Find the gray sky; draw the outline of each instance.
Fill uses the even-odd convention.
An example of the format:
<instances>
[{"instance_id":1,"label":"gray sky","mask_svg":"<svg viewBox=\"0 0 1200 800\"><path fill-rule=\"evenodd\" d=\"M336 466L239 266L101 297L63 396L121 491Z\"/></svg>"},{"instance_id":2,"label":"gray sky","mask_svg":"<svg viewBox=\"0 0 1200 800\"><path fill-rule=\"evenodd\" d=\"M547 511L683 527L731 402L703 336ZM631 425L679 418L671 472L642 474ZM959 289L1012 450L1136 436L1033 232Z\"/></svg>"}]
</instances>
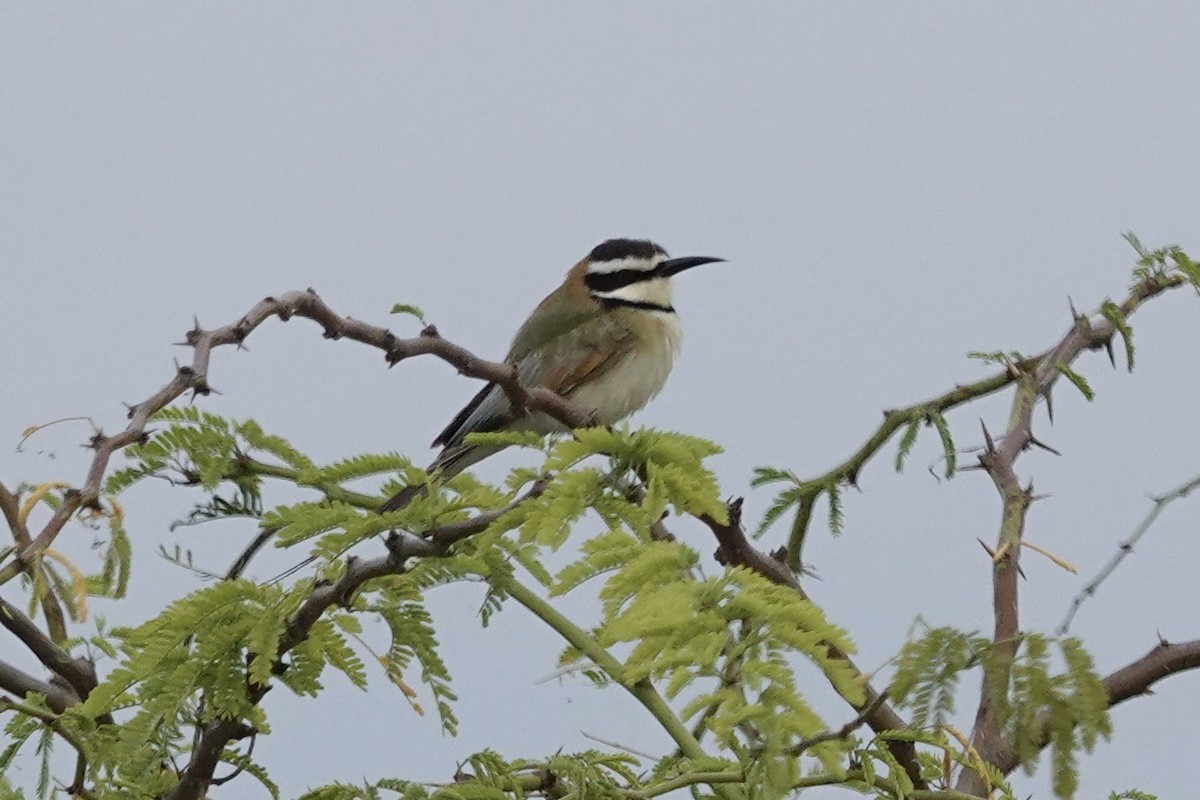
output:
<instances>
[{"instance_id":1,"label":"gray sky","mask_svg":"<svg viewBox=\"0 0 1200 800\"><path fill-rule=\"evenodd\" d=\"M1181 243L1200 256L1195 226L1200 88L1192 57L1200 23L1197 4L679 4L444 4L6 5L0 15L0 263L4 286L0 442L15 443L26 425L84 414L111 430L124 424L120 401L138 401L166 381L193 313L210 326L232 321L263 295L312 286L339 312L406 331L391 303L417 303L450 339L497 358L528 311L592 245L613 235L652 237L677 255L723 255L730 263L687 273L677 291L688 342L667 390L637 421L711 437L727 448L714 462L727 494L745 494L752 466L771 463L810 476L838 462L864 439L884 408L906 404L984 374L966 350L1046 347L1070 324L1068 297L1083 309L1124 291L1133 254L1119 234L1132 228L1149 244ZM464 587L436 592L447 658L456 678L463 735L446 740L381 682L362 695L337 678L317 703L272 694L265 705L278 731L257 749L288 793L322 782L384 775L447 780L461 757L489 745L512 757L591 747L579 731L657 751L668 745L630 700L576 683L532 685L552 670L559 643L514 606L482 633L471 618L482 592ZM1032 509L1027 537L1080 567L1077 578L1032 555L1024 560L1023 627L1052 630L1075 593L1149 508L1146 498L1197 474L1197 299L1177 291L1135 318L1139 369L1130 377L1091 354L1078 364L1099 394L1094 404L1060 386L1053 429L1040 414L1038 433L1065 455L1027 454L1019 472L1054 497ZM818 524L806 555L824 577L812 594L858 641L862 666L876 669L895 652L917 614L933 623L990 629L989 565L975 538L994 540L1000 502L982 472L939 484L924 470L939 452L927 436L902 477L891 473L889 449L846 497L847 532L835 540ZM432 360L385 370L377 351L322 340L315 325L298 322L260 328L246 353L218 352L204 409L257 419L321 460L392 448L426 459L425 444L478 387ZM1106 672L1142 654L1157 640L1196 638L1197 508L1177 505L1075 623ZM1179 742L1195 738L1195 675L1185 675L1115 712L1116 737L1084 765L1081 798L1129 787L1180 797L1195 784L1178 762ZM133 608L105 612L125 622L148 615L192 578L155 558L155 542L180 543L222 569L249 534L234 524L165 533L190 498L152 485L127 499L137 550ZM20 453L0 447L4 480L83 479L85 425L51 428ZM961 445L975 443L980 416L1000 429L1007 406L991 401L950 417ZM811 695L833 725L851 717L814 672ZM696 525L673 524L707 556L716 547ZM1015 780L1022 793L1049 794L1045 771ZM770 500L765 490L749 497L752 519Z\"/></svg>"}]
</instances>

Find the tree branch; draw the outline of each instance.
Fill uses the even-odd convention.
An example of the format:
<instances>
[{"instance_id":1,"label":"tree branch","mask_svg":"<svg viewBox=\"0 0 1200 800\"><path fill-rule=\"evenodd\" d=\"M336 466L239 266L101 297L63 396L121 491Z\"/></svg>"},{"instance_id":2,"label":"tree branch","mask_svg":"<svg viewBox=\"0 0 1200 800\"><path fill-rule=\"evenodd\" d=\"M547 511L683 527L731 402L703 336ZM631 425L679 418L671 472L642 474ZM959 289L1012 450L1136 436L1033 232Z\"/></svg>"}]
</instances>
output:
<instances>
[{"instance_id":1,"label":"tree branch","mask_svg":"<svg viewBox=\"0 0 1200 800\"><path fill-rule=\"evenodd\" d=\"M90 662L82 658L74 658L55 643L28 617L19 609L0 597L0 624L21 641L46 668L63 681L64 685L74 692L75 698L70 702L76 702L87 697L97 684L96 672ZM47 699L53 703L67 700L60 691L51 696L47 693ZM17 689L6 686L11 692Z\"/></svg>"},{"instance_id":2,"label":"tree branch","mask_svg":"<svg viewBox=\"0 0 1200 800\"><path fill-rule=\"evenodd\" d=\"M858 715L837 729L827 731L804 740L791 749L791 753L796 756L800 756L817 745L829 741L838 741L846 738L856 730L865 724L869 724L869 720L875 715L879 707L887 701L887 690L876 694L873 699L862 709Z\"/></svg>"},{"instance_id":3,"label":"tree branch","mask_svg":"<svg viewBox=\"0 0 1200 800\"><path fill-rule=\"evenodd\" d=\"M544 491L547 482L537 481L523 494L501 509L483 513L467 520L439 526L427 531L424 538L405 533L395 532L387 538L388 555L369 559L348 558L345 572L336 582L317 585L289 620L280 639L273 669L278 672L286 669L284 656L308 637L313 626L330 607L345 604L368 581L405 572L407 559L418 557L437 557L447 555L454 544L482 531L502 515ZM167 796L167 800L197 800L204 797L225 746L231 741L251 735L255 731L237 720L222 719L207 723L203 728L187 765L180 773L180 780ZM249 691L251 701L258 704L268 691L269 686L252 686Z\"/></svg>"},{"instance_id":4,"label":"tree branch","mask_svg":"<svg viewBox=\"0 0 1200 800\"><path fill-rule=\"evenodd\" d=\"M1010 449L998 448L984 426L985 449L979 458L980 463L992 478L1002 498L1002 507L999 544L993 554L993 655L985 671L971 743L984 759L989 757L988 744L1000 737L1000 723L992 692L995 686L1007 686L1009 672L1019 646L1019 560L1026 515L1033 498L1032 486L1022 488L1013 466L1017 453ZM1035 395L1031 383L1021 380L1014 403L1013 426L1019 426L1023 410L1031 410ZM1019 441L1016 430L1011 426L1003 444ZM979 792L987 787L972 787L965 790Z\"/></svg>"},{"instance_id":5,"label":"tree branch","mask_svg":"<svg viewBox=\"0 0 1200 800\"><path fill-rule=\"evenodd\" d=\"M336 315L311 289L263 299L238 321L209 331L197 326L187 333L185 344L193 348L192 364L178 367L172 380L142 402L129 408L129 425L112 436L98 430L89 443L95 453L80 489L64 491L62 502L37 536L13 526L15 498L0 484L0 508L19 542L12 561L0 568L0 584L12 579L49 547L68 521L80 508L98 508L102 482L112 456L127 445L146 440L150 416L189 391L198 396L212 392L208 375L212 349L229 344L241 345L256 328L272 316L284 321L298 315L321 324L326 339L348 338L382 350L389 365L417 355L433 355L454 366L463 375L497 384L506 394L516 414L542 411L571 429L593 423L591 415L548 389L521 385L512 364L486 361L443 339L431 325L414 338L400 339L386 329ZM1020 452L1033 441L1028 422L1039 395L1047 397L1059 373L1084 349L1106 346L1117 328L1108 320L1077 317L1074 328L1058 345L1040 356L1015 363L1012 369L905 409L885 413L884 423L850 459L816 479L800 483L800 506L786 558L791 567L755 549L746 538L732 506L729 526L705 518L730 562L743 564L807 597L794 577L799 567L799 548L816 498L837 482L854 483L860 470L903 424L917 415L939 413L1000 389L1019 379L1018 399L1028 404L1028 417L1014 420L1000 447L993 449L997 459L1006 458L1009 470ZM329 607L346 602L366 581L403 572L407 558L443 556L453 544L486 528L499 516L532 494L533 490L506 508L429 531L426 539L400 533L388 538L389 555L368 560L348 559L345 572L336 582L317 586L287 624L276 655L276 668L287 669L282 658L309 635L313 625ZM217 720L206 724L169 798L199 798L205 794L227 743L254 732L240 720ZM95 684L95 676L41 633L26 616L9 614L10 604L4 603L0 619L82 698ZM1120 692L1145 691L1156 679L1144 670L1194 668L1199 657L1186 646L1161 645L1185 650L1142 660L1151 666L1131 665L1114 676L1113 703L1121 702ZM659 712L679 721L649 684L629 688L663 723L687 755L702 755L699 745L682 724L672 725ZM856 708L876 732L907 727L881 695L866 685L867 700ZM1148 298L1185 282L1181 276L1147 278L1136 286L1120 309L1126 316ZM19 686L45 684L0 662L0 678ZM894 750L921 791L915 755ZM1025 498L1014 523L1017 538L1029 498ZM1011 485L997 467L992 477L1002 489ZM268 686L251 688L252 702L262 700ZM1015 582L1012 594L1014 618L1004 626L1015 630ZM831 653L853 666L846 655L831 648ZM912 750L912 743L894 742L888 744ZM1015 568L1017 547L1011 545L1011 564Z\"/></svg>"},{"instance_id":6,"label":"tree branch","mask_svg":"<svg viewBox=\"0 0 1200 800\"><path fill-rule=\"evenodd\" d=\"M1145 655L1105 677L1102 682L1109 697L1109 708L1114 707L1130 699L1152 693L1152 686L1162 680L1173 675L1200 668L1200 639L1181 643L1160 642ZM1004 740L994 745L990 761L1006 775L1021 765L1012 742ZM1043 714L1035 723L1040 731L1038 738L1039 747L1044 747L1049 743L1052 721L1048 714Z\"/></svg>"},{"instance_id":7,"label":"tree branch","mask_svg":"<svg viewBox=\"0 0 1200 800\"><path fill-rule=\"evenodd\" d=\"M631 684L621 679L623 671L622 665L586 631L576 625L549 603L511 577L498 578L494 576L489 579L493 586L505 592L532 612L553 629L571 645L611 676L648 711L671 737L683 755L692 759L706 759L707 755L700 744L647 678ZM725 800L734 800L737 796L719 785L713 785L714 793Z\"/></svg>"},{"instance_id":8,"label":"tree branch","mask_svg":"<svg viewBox=\"0 0 1200 800\"><path fill-rule=\"evenodd\" d=\"M1134 531L1126 540L1119 543L1118 550L1099 572L1073 599L1069 610L1056 630L1056 634L1060 636L1066 635L1073 620L1082 605L1089 597L1093 596L1102 584L1120 565L1126 557L1132 553L1134 547L1148 531L1168 504L1189 495L1192 491L1200 487L1200 475L1181 486L1163 495L1151 498L1153 506Z\"/></svg>"},{"instance_id":9,"label":"tree branch","mask_svg":"<svg viewBox=\"0 0 1200 800\"><path fill-rule=\"evenodd\" d=\"M232 469L228 474L230 479L248 475L266 476L286 481L295 485L314 489L322 493L327 499L366 509L377 509L382 502L378 495L353 491L335 483L325 482L306 483L300 479L301 470L288 466L267 463L248 456L242 456L235 460Z\"/></svg>"},{"instance_id":10,"label":"tree branch","mask_svg":"<svg viewBox=\"0 0 1200 800\"><path fill-rule=\"evenodd\" d=\"M67 790L68 795L88 797L92 796L83 787L86 770L86 751L82 743L75 734L63 727L58 717L60 711L47 713L44 709L6 697L0 696L0 712L11 710L40 720L48 727L70 745L77 752L77 764L73 783Z\"/></svg>"},{"instance_id":11,"label":"tree branch","mask_svg":"<svg viewBox=\"0 0 1200 800\"><path fill-rule=\"evenodd\" d=\"M722 564L742 566L760 574L772 582L793 589L802 600L812 602L788 565L781 560L760 551L750 542L741 523L742 498L737 498L728 504L728 524L723 524L706 514L699 517L710 529L718 542L717 561ZM824 642L830 656L842 660L862 679L864 698L861 703L847 701L859 714L867 725L876 733L905 729L909 726L886 701L886 697L872 687L866 676L843 650L832 643ZM915 744L910 741L890 740L885 744L919 790L927 786L921 775Z\"/></svg>"},{"instance_id":12,"label":"tree branch","mask_svg":"<svg viewBox=\"0 0 1200 800\"><path fill-rule=\"evenodd\" d=\"M19 499L0 481L0 509L11 532L16 546L20 549L26 548L32 539L24 522L21 517Z\"/></svg>"},{"instance_id":13,"label":"tree branch","mask_svg":"<svg viewBox=\"0 0 1200 800\"><path fill-rule=\"evenodd\" d=\"M45 697L48 704L55 712L60 712L79 702L79 697L65 684L47 682L34 677L0 659L0 688L22 698L31 693L39 694Z\"/></svg>"},{"instance_id":14,"label":"tree branch","mask_svg":"<svg viewBox=\"0 0 1200 800\"><path fill-rule=\"evenodd\" d=\"M67 521L81 508L97 506L104 474L114 453L145 438L150 416L189 391L196 395L210 394L209 367L212 351L221 345L241 345L258 326L274 316L285 322L295 316L310 319L322 326L325 339L350 339L382 350L389 365L420 355L433 355L455 367L462 375L498 384L508 396L516 414L531 411L545 412L568 428L584 427L592 423L592 414L544 387L526 387L520 382L511 364L487 361L442 338L433 326L426 327L417 338L398 338L387 329L338 315L311 289L264 298L237 321L215 329L203 330L198 323L186 334L184 344L193 348L192 365L179 366L173 379L144 401L129 407L127 428L111 436L98 431L89 442L95 453L81 488L64 492L63 502L36 538L17 550L14 560L0 569L0 586L20 572L23 565L50 546Z\"/></svg>"},{"instance_id":15,"label":"tree branch","mask_svg":"<svg viewBox=\"0 0 1200 800\"><path fill-rule=\"evenodd\" d=\"M1007 365L1017 386L1003 439L995 441L984 426L985 447L978 462L992 479L1002 499L1001 525L993 560L993 655L981 681L980 697L970 744L983 758L993 765L1006 746L999 722L997 698L991 696L994 691L1008 691L1008 675L1019 645L1019 559L1026 514L1033 499L1032 485L1022 487L1014 469L1018 457L1036 441L1032 431L1032 417L1040 399L1049 400L1056 382L1085 350L1107 347L1119 329L1109 317L1098 311L1092 316L1075 313L1071 329L1052 347L1037 358ZM1118 307L1122 317L1130 315L1146 300L1186 281L1182 275L1157 277L1149 276L1135 284L1126 300ZM976 770L962 769L957 780L958 790L979 794L987 789Z\"/></svg>"},{"instance_id":16,"label":"tree branch","mask_svg":"<svg viewBox=\"0 0 1200 800\"><path fill-rule=\"evenodd\" d=\"M941 413L997 392L1037 367L1039 385L1051 386L1058 375L1058 364L1069 364L1083 349L1098 349L1109 346L1116 329L1111 321L1099 314L1093 319L1082 318L1085 324L1077 324L1065 338L1049 350L1030 358L1012 361L1005 370L976 382L961 385L928 400L899 409L885 411L882 423L854 453L842 462L819 476L796 483L797 509L787 545L787 562L794 571L800 570L802 545L807 532L815 502L832 485L845 483L856 486L859 473L897 431L913 420ZM1145 301L1163 292L1188 283L1188 279L1179 273L1155 277L1148 277L1135 284L1125 301L1118 307L1123 317L1129 316Z\"/></svg>"},{"instance_id":17,"label":"tree branch","mask_svg":"<svg viewBox=\"0 0 1200 800\"><path fill-rule=\"evenodd\" d=\"M856 486L859 473L896 432L916 418L944 412L994 393L1008 386L1015 379L1009 371L1003 371L982 380L958 386L933 398L903 408L886 410L879 426L855 452L841 463L818 476L798 483L799 505L792 527L787 548L787 561L793 570L799 570L803 540L807 532L815 502L832 485L845 483Z\"/></svg>"},{"instance_id":18,"label":"tree branch","mask_svg":"<svg viewBox=\"0 0 1200 800\"><path fill-rule=\"evenodd\" d=\"M1152 686L1159 681L1171 675L1200 667L1200 639L1174 644L1161 639L1158 644L1142 657L1110 674L1103 679L1104 686L1109 695L1111 707L1138 696L1149 694Z\"/></svg>"}]
</instances>

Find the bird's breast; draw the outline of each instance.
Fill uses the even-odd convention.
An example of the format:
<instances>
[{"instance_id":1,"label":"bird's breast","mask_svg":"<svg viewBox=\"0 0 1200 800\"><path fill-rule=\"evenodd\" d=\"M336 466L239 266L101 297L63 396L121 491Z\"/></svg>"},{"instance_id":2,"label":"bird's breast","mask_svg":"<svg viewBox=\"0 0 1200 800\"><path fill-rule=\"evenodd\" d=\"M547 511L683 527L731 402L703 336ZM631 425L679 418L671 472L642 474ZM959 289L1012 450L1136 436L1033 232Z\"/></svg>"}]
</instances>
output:
<instances>
[{"instance_id":1,"label":"bird's breast","mask_svg":"<svg viewBox=\"0 0 1200 800\"><path fill-rule=\"evenodd\" d=\"M620 349L620 353L604 376L578 385L570 395L572 401L592 411L600 424L612 424L641 409L662 390L673 366L674 358L682 342L682 330L675 313L622 310L611 312L630 337Z\"/></svg>"}]
</instances>

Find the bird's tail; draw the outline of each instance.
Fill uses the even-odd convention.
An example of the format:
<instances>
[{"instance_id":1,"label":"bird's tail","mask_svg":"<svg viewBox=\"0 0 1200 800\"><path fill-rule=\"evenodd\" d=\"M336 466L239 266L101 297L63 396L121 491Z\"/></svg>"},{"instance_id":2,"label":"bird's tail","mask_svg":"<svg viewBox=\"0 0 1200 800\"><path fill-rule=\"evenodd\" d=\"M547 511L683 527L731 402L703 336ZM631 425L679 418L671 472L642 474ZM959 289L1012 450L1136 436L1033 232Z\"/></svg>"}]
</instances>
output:
<instances>
[{"instance_id":1,"label":"bird's tail","mask_svg":"<svg viewBox=\"0 0 1200 800\"><path fill-rule=\"evenodd\" d=\"M444 448L435 460L427 469L428 474L435 474L441 479L448 479L481 460L500 451L503 447L491 446L465 445L461 444ZM384 513L402 509L427 490L427 484L415 484L404 487L379 507L379 512Z\"/></svg>"},{"instance_id":2,"label":"bird's tail","mask_svg":"<svg viewBox=\"0 0 1200 800\"><path fill-rule=\"evenodd\" d=\"M405 508L408 504L426 489L426 485L416 484L405 487L395 494L379 507L379 513L385 513L398 510Z\"/></svg>"}]
</instances>

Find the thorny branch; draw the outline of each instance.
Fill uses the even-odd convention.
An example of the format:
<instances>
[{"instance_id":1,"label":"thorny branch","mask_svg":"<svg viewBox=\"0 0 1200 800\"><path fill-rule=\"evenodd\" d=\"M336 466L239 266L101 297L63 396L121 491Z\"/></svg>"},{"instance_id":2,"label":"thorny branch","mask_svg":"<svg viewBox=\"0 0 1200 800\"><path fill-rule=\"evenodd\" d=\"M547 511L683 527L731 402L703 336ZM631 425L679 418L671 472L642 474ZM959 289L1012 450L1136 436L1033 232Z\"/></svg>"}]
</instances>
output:
<instances>
[{"instance_id":1,"label":"thorny branch","mask_svg":"<svg viewBox=\"0 0 1200 800\"><path fill-rule=\"evenodd\" d=\"M1056 630L1056 634L1060 636L1066 635L1073 620L1083 603L1090 597L1094 596L1101 585L1120 565L1155 522L1167 505L1176 500L1186 497L1194 490L1200 487L1200 475L1181 486L1163 495L1151 498L1153 505L1151 509L1128 538L1119 543L1117 551L1093 579L1089 581L1073 599L1069 610Z\"/></svg>"},{"instance_id":2,"label":"thorny branch","mask_svg":"<svg viewBox=\"0 0 1200 800\"><path fill-rule=\"evenodd\" d=\"M210 394L209 365L213 349L230 344L240 346L257 327L273 316L285 321L297 315L320 323L327 339L349 338L383 350L389 366L418 355L436 355L466 376L500 384L518 413L541 410L571 428L590 424L591 416L548 389L522 386L510 364L487 361L442 338L433 326L427 326L417 338L399 338L384 328L337 315L312 289L264 298L236 322L209 331L197 325L186 334L184 344L193 348L192 364L179 366L174 377L151 396L129 408L127 427L112 436L98 430L88 443L94 454L81 487L65 491L60 505L35 538L26 528L15 496L0 483L0 509L15 539L11 560L0 569L0 586L17 575L50 547L69 519L81 508L98 508L102 482L112 456L130 444L145 441L151 416L189 391L196 395ZM97 681L90 665L70 657L14 607L1 600L0 620L64 682L62 687L32 677L0 661L0 686L15 692L42 691L52 703L63 708L86 697ZM369 578L401 569L406 556L442 554L452 543L483 529L501 512L492 512L433 531L431 541L409 540L387 558L363 563L332 586L317 590L297 613L281 646L281 656L303 639L323 610ZM207 724L171 798L199 797L204 793L226 743L252 733L241 723L230 719ZM539 482L524 497L540 493L545 485ZM245 567L239 562L231 572Z\"/></svg>"},{"instance_id":3,"label":"thorny branch","mask_svg":"<svg viewBox=\"0 0 1200 800\"><path fill-rule=\"evenodd\" d=\"M803 545L817 500L833 486L844 484L856 486L861 470L897 432L915 419L932 417L1004 389L1026 375L1036 374L1036 383L1046 389L1045 397L1049 404L1049 389L1060 374L1060 366L1067 366L1084 350L1106 349L1111 353L1112 339L1117 330L1111 321L1099 313L1092 317L1078 316L1070 333L1054 347L1035 356L1012 361L996 374L978 381L957 386L943 394L903 408L887 410L880 425L857 450L841 463L818 476L797 483L798 503L787 546L786 561L795 572L800 570ZM1146 300L1189 282L1182 274L1146 277L1135 285L1124 302L1117 307L1123 317L1131 316ZM1018 449L1023 449L1038 442L1026 440Z\"/></svg>"},{"instance_id":4,"label":"thorny branch","mask_svg":"<svg viewBox=\"0 0 1200 800\"><path fill-rule=\"evenodd\" d=\"M21 571L22 567L47 549L77 510L98 505L102 481L114 452L147 438L146 427L152 415L190 390L194 395L210 394L209 363L213 349L226 345L241 345L258 326L273 316L285 321L297 316L313 320L323 327L325 339L351 339L382 350L389 365L420 355L433 355L455 367L462 375L498 384L505 391L516 410L545 412L569 428L586 426L592 416L547 388L522 386L510 364L487 361L442 338L433 326L428 326L415 338L399 338L387 329L338 315L311 289L264 298L236 322L208 331L197 325L186 334L184 344L193 348L192 364L178 367L173 379L148 398L128 409L129 424L121 431L109 436L98 430L88 444L95 452L81 488L65 492L63 501L38 535L16 551L11 562L0 569L0 586ZM0 510L8 513L5 493L0 495Z\"/></svg>"},{"instance_id":5,"label":"thorny branch","mask_svg":"<svg viewBox=\"0 0 1200 800\"><path fill-rule=\"evenodd\" d=\"M1054 385L1084 351L1109 347L1119 329L1109 317L1098 312L1093 316L1073 312L1073 324L1066 334L1044 354L1020 363L1009 363L1008 370L1016 387L1006 429L1001 439L994 439L984 424L985 447L979 457L979 464L993 480L1002 500L1001 522L993 560L993 657L981 684L980 697L970 744L988 762L996 765L999 754L1010 745L1003 734L992 692L1008 685L1008 676L1020 642L1019 605L1019 560L1026 513L1034 498L1032 484L1022 487L1014 467L1022 452L1038 442L1032 431L1033 414L1040 400L1049 403ZM1187 281L1183 276L1161 277L1150 276L1136 283L1118 310L1125 319L1146 300ZM987 789L982 776L966 768L959 773L956 789L978 795Z\"/></svg>"}]
</instances>

